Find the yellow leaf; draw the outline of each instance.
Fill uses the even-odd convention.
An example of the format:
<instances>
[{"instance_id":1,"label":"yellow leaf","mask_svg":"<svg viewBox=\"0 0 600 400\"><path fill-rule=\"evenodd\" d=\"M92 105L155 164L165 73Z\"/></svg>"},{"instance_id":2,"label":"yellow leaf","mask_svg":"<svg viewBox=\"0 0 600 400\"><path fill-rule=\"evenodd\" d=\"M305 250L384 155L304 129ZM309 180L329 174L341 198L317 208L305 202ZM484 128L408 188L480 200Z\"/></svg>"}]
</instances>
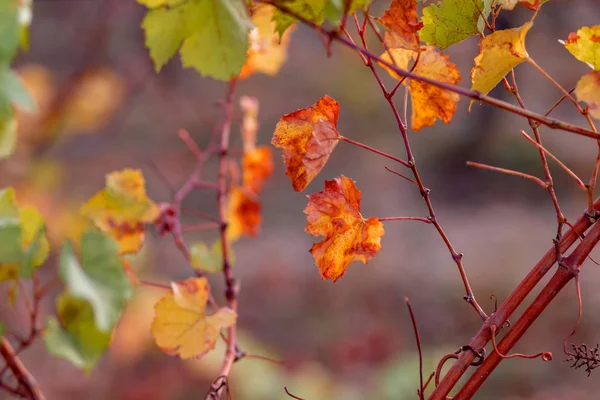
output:
<instances>
[{"instance_id":1,"label":"yellow leaf","mask_svg":"<svg viewBox=\"0 0 600 400\"><path fill-rule=\"evenodd\" d=\"M596 25L591 27L583 27L578 30L577 33L570 33L568 39L564 43L566 49L579 60L588 64L595 71L600 71L600 25Z\"/></svg>"},{"instance_id":2,"label":"yellow leaf","mask_svg":"<svg viewBox=\"0 0 600 400\"><path fill-rule=\"evenodd\" d=\"M389 63L394 65L400 69L404 70L408 70L409 63L413 57L417 54L415 51L409 50L402 48L391 48L380 56L381 59ZM403 78L385 65L380 63L381 66L395 79L399 80L403 79Z\"/></svg>"},{"instance_id":3,"label":"yellow leaf","mask_svg":"<svg viewBox=\"0 0 600 400\"><path fill-rule=\"evenodd\" d=\"M148 198L146 194L144 180L141 171L137 170L126 169L114 172L107 176L105 189L94 196L82 207L81 213L93 220L100 229L110 234L119 244L120 253L135 253L141 248L144 238L144 224L155 222L160 212L158 206Z\"/></svg>"},{"instance_id":4,"label":"yellow leaf","mask_svg":"<svg viewBox=\"0 0 600 400\"><path fill-rule=\"evenodd\" d=\"M575 89L575 93L579 101L587 102L589 114L596 119L600 120L600 72L592 72L583 76L578 82Z\"/></svg>"},{"instance_id":5,"label":"yellow leaf","mask_svg":"<svg viewBox=\"0 0 600 400\"><path fill-rule=\"evenodd\" d=\"M356 187L353 180L342 175L334 180L325 181L325 189L321 192L309 196L309 202L304 211L307 216L306 232L316 236L326 236L322 241L313 245L310 251L314 258L323 278L335 281L343 275L351 262L361 261L365 264L374 257L381 248L380 240L384 233L383 224L376 218L364 219L360 212L360 206L361 194Z\"/></svg>"},{"instance_id":6,"label":"yellow leaf","mask_svg":"<svg viewBox=\"0 0 600 400\"><path fill-rule=\"evenodd\" d=\"M525 38L533 23L529 22L518 28L516 28L496 31L480 41L480 52L475 59L475 64L471 71L472 89L485 94L489 93L502 79L508 72L529 57L525 47Z\"/></svg>"},{"instance_id":7,"label":"yellow leaf","mask_svg":"<svg viewBox=\"0 0 600 400\"><path fill-rule=\"evenodd\" d=\"M291 39L291 34L295 27L289 27L280 39L279 34L275 32L276 23L272 20L275 7L268 5L260 5L254 9L252 16L252 22L256 27L250 31L249 38L250 45L247 54L247 58L238 77L242 79L258 72L273 76L276 75L287 57L287 48Z\"/></svg>"},{"instance_id":8,"label":"yellow leaf","mask_svg":"<svg viewBox=\"0 0 600 400\"><path fill-rule=\"evenodd\" d=\"M450 122L456 110L456 106L461 97L458 94L426 83L411 79L409 83L409 88L412 104L412 129L416 131L424 127L431 126L435 123L436 117L446 123ZM460 81L460 74L454 63L449 61L449 57L437 52L433 46L425 46L422 50L418 61L413 71L415 74L433 79L437 81L454 85Z\"/></svg>"},{"instance_id":9,"label":"yellow leaf","mask_svg":"<svg viewBox=\"0 0 600 400\"><path fill-rule=\"evenodd\" d=\"M157 344L165 353L178 356L183 359L202 357L205 353L213 349L221 329L229 327L236 323L237 314L229 308L222 308L212 315L206 315L206 306L210 291L207 278L191 278L184 281L172 284L172 290L159 300L154 307L155 315L151 327L151 331Z\"/></svg>"}]
</instances>

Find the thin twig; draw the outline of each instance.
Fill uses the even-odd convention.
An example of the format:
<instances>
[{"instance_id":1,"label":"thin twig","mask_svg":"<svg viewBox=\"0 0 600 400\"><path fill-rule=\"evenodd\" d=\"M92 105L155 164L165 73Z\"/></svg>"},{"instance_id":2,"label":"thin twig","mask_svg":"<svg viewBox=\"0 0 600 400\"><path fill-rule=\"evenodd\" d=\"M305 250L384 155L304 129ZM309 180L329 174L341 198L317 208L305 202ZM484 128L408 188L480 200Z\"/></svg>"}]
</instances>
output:
<instances>
[{"instance_id":1,"label":"thin twig","mask_svg":"<svg viewBox=\"0 0 600 400\"><path fill-rule=\"evenodd\" d=\"M538 143L525 132L522 129L520 132L522 136L526 139L532 144L542 151L552 159L568 174L575 180L579 187L585 191L588 191L586 186L577 175L548 150L540 144Z\"/></svg>"},{"instance_id":2,"label":"thin twig","mask_svg":"<svg viewBox=\"0 0 600 400\"><path fill-rule=\"evenodd\" d=\"M403 165L408 168L410 168L410 164L407 162L398 158L376 149L361 143L345 137L340 135L339 140L352 144L356 146L367 150L379 155L395 161Z\"/></svg>"},{"instance_id":3,"label":"thin twig","mask_svg":"<svg viewBox=\"0 0 600 400\"><path fill-rule=\"evenodd\" d=\"M420 400L424 400L424 390L423 367L423 359L421 343L420 337L416 323L416 320L410 303L408 297L405 297L404 300L408 309L413 327L416 342L418 351L419 359L419 368L420 388L418 392Z\"/></svg>"},{"instance_id":4,"label":"thin twig","mask_svg":"<svg viewBox=\"0 0 600 400\"><path fill-rule=\"evenodd\" d=\"M224 120L222 124L221 131L219 155L219 169L217 199L219 214L219 218L222 222L220 229L220 237L222 245L223 272L225 283L225 295L227 302L229 308L237 313L237 297L239 288L232 272L229 256L229 249L227 233L227 187L228 153L233 113L234 95L237 81L234 77L229 82L225 99L224 112ZM228 330L228 337L224 361L221 369L220 376L228 377L232 366L237 358L237 349L236 332L237 324L233 324ZM222 388L215 390L216 397L219 398L222 392Z\"/></svg>"},{"instance_id":5,"label":"thin twig","mask_svg":"<svg viewBox=\"0 0 600 400\"><path fill-rule=\"evenodd\" d=\"M419 217L402 216L398 217L389 217L377 218L381 221L417 221L422 222L427 224L431 224L432 223L431 219L427 218Z\"/></svg>"},{"instance_id":6,"label":"thin twig","mask_svg":"<svg viewBox=\"0 0 600 400\"><path fill-rule=\"evenodd\" d=\"M470 161L467 161L466 164L468 166L502 173L506 174L520 177L526 179L528 179L536 183L543 188L546 189L547 187L546 183L540 179L532 175L517 171L493 166Z\"/></svg>"}]
</instances>

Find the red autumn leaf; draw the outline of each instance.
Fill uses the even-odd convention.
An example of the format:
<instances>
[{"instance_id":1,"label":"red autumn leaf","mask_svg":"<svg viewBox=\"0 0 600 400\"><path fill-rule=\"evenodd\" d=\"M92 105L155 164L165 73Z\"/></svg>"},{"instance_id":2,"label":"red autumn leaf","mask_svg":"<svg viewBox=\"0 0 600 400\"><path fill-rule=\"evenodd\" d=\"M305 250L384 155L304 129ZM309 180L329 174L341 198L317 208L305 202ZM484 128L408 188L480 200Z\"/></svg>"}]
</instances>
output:
<instances>
[{"instance_id":1,"label":"red autumn leaf","mask_svg":"<svg viewBox=\"0 0 600 400\"><path fill-rule=\"evenodd\" d=\"M314 105L283 116L276 126L271 143L276 147L283 149L283 161L287 165L286 174L291 179L294 190L301 191L311 182L325 165L330 155L339 141L339 134L337 127L339 108L339 103L328 96L324 96Z\"/></svg>"},{"instance_id":2,"label":"red autumn leaf","mask_svg":"<svg viewBox=\"0 0 600 400\"><path fill-rule=\"evenodd\" d=\"M423 23L418 20L416 10L416 0L393 0L389 9L385 11L382 17L377 20L389 30L384 33L384 39L387 46L391 48L405 48L413 50L418 50L419 46L419 37L417 31L422 28Z\"/></svg>"},{"instance_id":3,"label":"red autumn leaf","mask_svg":"<svg viewBox=\"0 0 600 400\"><path fill-rule=\"evenodd\" d=\"M304 211L307 216L306 232L316 236L326 236L322 241L313 245L310 251L314 258L323 278L335 281L343 275L351 262L356 261L361 261L365 264L374 257L381 248L380 240L384 233L383 223L377 218L364 219L360 212L361 193L356 187L353 180L342 175L334 180L325 181L325 189L321 192L309 195L309 202Z\"/></svg>"}]
</instances>

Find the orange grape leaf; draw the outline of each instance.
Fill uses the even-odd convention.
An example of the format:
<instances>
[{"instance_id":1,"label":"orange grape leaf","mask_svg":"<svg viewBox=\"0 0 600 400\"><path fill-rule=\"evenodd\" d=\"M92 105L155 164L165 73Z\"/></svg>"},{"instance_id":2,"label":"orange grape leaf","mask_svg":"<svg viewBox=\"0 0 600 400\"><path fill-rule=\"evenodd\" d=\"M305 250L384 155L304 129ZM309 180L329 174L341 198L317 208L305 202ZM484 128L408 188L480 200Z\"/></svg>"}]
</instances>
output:
<instances>
[{"instance_id":1,"label":"orange grape leaf","mask_svg":"<svg viewBox=\"0 0 600 400\"><path fill-rule=\"evenodd\" d=\"M279 34L275 32L276 24L272 19L274 12L274 7L266 4L261 4L254 9L252 16L252 23L256 26L250 31L249 38L250 45L248 49L246 61L239 75L240 80L258 72L273 76L276 75L287 57L287 48L291 39L291 34L295 28L294 26L287 29L280 39Z\"/></svg>"},{"instance_id":2,"label":"orange grape leaf","mask_svg":"<svg viewBox=\"0 0 600 400\"><path fill-rule=\"evenodd\" d=\"M137 252L142 246L144 239L144 224L154 222L160 213L159 207L147 197L143 175L139 170L126 169L110 173L106 179L106 188L95 195L81 208L81 213L91 219L97 227L111 235L118 242L120 254Z\"/></svg>"},{"instance_id":3,"label":"orange grape leaf","mask_svg":"<svg viewBox=\"0 0 600 400\"><path fill-rule=\"evenodd\" d=\"M417 31L423 27L423 23L418 20L416 12L416 0L393 0L389 9L385 11L382 17L377 20L389 30L384 33L384 41L389 48L404 48L414 50L419 49L419 38Z\"/></svg>"},{"instance_id":4,"label":"orange grape leaf","mask_svg":"<svg viewBox=\"0 0 600 400\"><path fill-rule=\"evenodd\" d=\"M229 327L236 323L237 314L229 308L222 308L211 315L206 315L206 306L210 293L210 289L206 278L201 278L190 278L186 280L171 284L172 290L159 300L154 307L155 314L151 326L151 331L157 344L165 353L178 356L182 359L198 358L214 348L216 340L219 336L221 329Z\"/></svg>"},{"instance_id":5,"label":"orange grape leaf","mask_svg":"<svg viewBox=\"0 0 600 400\"><path fill-rule=\"evenodd\" d=\"M257 194L262 190L263 183L268 177L272 175L274 168L272 152L271 148L266 146L260 146L251 151L244 153L242 161L243 171L243 186L250 192Z\"/></svg>"},{"instance_id":6,"label":"orange grape leaf","mask_svg":"<svg viewBox=\"0 0 600 400\"><path fill-rule=\"evenodd\" d=\"M518 28L509 29L496 31L482 39L479 43L480 47L480 53L474 58L475 64L471 71L472 89L485 94L489 93L502 79L509 71L529 57L525 47L525 38L533 23L529 22Z\"/></svg>"},{"instance_id":7,"label":"orange grape leaf","mask_svg":"<svg viewBox=\"0 0 600 400\"><path fill-rule=\"evenodd\" d=\"M412 105L412 129L416 131L424 127L431 126L435 123L437 117L447 124L451 121L456 110L456 106L461 97L458 94L426 83L411 79L409 83ZM422 50L419 60L413 71L417 75L423 76L454 85L460 81L460 74L454 63L449 61L449 57L437 52L433 46L425 46Z\"/></svg>"},{"instance_id":8,"label":"orange grape leaf","mask_svg":"<svg viewBox=\"0 0 600 400\"><path fill-rule=\"evenodd\" d=\"M383 60L398 67L399 69L408 70L409 63L413 57L417 54L415 51L409 50L402 48L392 48L385 52L379 57ZM404 79L402 77L383 64L379 63L381 67L385 69L393 78L399 80Z\"/></svg>"},{"instance_id":9,"label":"orange grape leaf","mask_svg":"<svg viewBox=\"0 0 600 400\"><path fill-rule=\"evenodd\" d=\"M596 25L591 27L583 27L578 30L577 33L570 33L568 39L563 43L569 52L580 61L587 63L595 71L600 71L600 25Z\"/></svg>"},{"instance_id":10,"label":"orange grape leaf","mask_svg":"<svg viewBox=\"0 0 600 400\"><path fill-rule=\"evenodd\" d=\"M232 242L238 239L241 235L256 236L260 230L261 220L261 205L259 201L251 196L241 187L235 187L230 190L229 194L227 212L227 222L228 220L227 233L228 239Z\"/></svg>"},{"instance_id":11,"label":"orange grape leaf","mask_svg":"<svg viewBox=\"0 0 600 400\"><path fill-rule=\"evenodd\" d=\"M307 216L306 232L316 236L326 236L322 241L313 245L310 251L314 258L323 278L335 281L343 275L352 261L361 261L365 264L374 257L381 248L380 240L384 233L383 223L374 217L365 220L360 212L361 193L356 187L353 180L342 175L334 180L325 181L325 187L323 191L308 196L309 201L304 211Z\"/></svg>"},{"instance_id":12,"label":"orange grape leaf","mask_svg":"<svg viewBox=\"0 0 600 400\"><path fill-rule=\"evenodd\" d=\"M592 72L583 76L578 82L575 89L575 93L579 101L587 102L589 114L596 119L600 120L600 72Z\"/></svg>"},{"instance_id":13,"label":"orange grape leaf","mask_svg":"<svg viewBox=\"0 0 600 400\"><path fill-rule=\"evenodd\" d=\"M330 155L339 141L339 133L337 129L337 124L340 104L329 96L325 96L312 106L282 116L275 129L271 143L276 147L284 149L283 160L287 166L286 173L292 182L294 190L301 192L312 181L325 165Z\"/></svg>"}]
</instances>

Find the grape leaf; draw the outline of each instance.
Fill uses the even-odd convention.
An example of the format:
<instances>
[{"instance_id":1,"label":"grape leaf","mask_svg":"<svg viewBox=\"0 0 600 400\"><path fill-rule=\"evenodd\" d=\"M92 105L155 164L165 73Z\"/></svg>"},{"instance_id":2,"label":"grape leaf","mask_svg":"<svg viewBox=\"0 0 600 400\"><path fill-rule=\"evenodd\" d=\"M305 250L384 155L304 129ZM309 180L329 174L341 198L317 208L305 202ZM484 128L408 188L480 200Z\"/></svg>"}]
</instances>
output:
<instances>
[{"instance_id":1,"label":"grape leaf","mask_svg":"<svg viewBox=\"0 0 600 400\"><path fill-rule=\"evenodd\" d=\"M344 16L345 7L348 6L348 14L352 14L354 12L359 9L366 10L373 0L329 0L326 6L325 11L328 20L334 25L340 24L343 14ZM348 5L347 3L351 3Z\"/></svg>"},{"instance_id":2,"label":"grape leaf","mask_svg":"<svg viewBox=\"0 0 600 400\"><path fill-rule=\"evenodd\" d=\"M44 220L40 213L32 206L19 207L16 201L14 190L11 188L0 191L0 282L20 277L29 279L34 269L42 265L48 257L49 249L49 243L45 233L45 225Z\"/></svg>"},{"instance_id":3,"label":"grape leaf","mask_svg":"<svg viewBox=\"0 0 600 400\"><path fill-rule=\"evenodd\" d=\"M223 270L223 252L221 240L216 240L210 249L208 247L204 242L194 242L190 248L190 254L191 258L190 263L193 268L199 270L211 273L216 273ZM228 251L229 265L233 266L235 262L235 257L230 245Z\"/></svg>"},{"instance_id":4,"label":"grape leaf","mask_svg":"<svg viewBox=\"0 0 600 400\"><path fill-rule=\"evenodd\" d=\"M0 159L8 157L13 153L16 146L17 138L17 121L12 110L11 110L2 117L0 115Z\"/></svg>"},{"instance_id":5,"label":"grape leaf","mask_svg":"<svg viewBox=\"0 0 600 400\"><path fill-rule=\"evenodd\" d=\"M242 235L255 236L259 233L261 222L261 204L252 193L247 193L242 187L234 187L229 191L227 210L227 236L230 242L237 240Z\"/></svg>"},{"instance_id":6,"label":"grape leaf","mask_svg":"<svg viewBox=\"0 0 600 400\"><path fill-rule=\"evenodd\" d=\"M577 33L570 33L567 40L564 43L566 49L580 61L587 63L595 71L600 71L600 25L596 25L591 27L583 27L578 30Z\"/></svg>"},{"instance_id":7,"label":"grape leaf","mask_svg":"<svg viewBox=\"0 0 600 400\"><path fill-rule=\"evenodd\" d=\"M509 71L525 60L528 56L525 46L525 38L532 24L529 22L518 28L509 29L496 31L480 41L480 52L475 59L475 64L471 71L472 86L472 90L477 90L484 94L489 93L502 79Z\"/></svg>"},{"instance_id":8,"label":"grape leaf","mask_svg":"<svg viewBox=\"0 0 600 400\"><path fill-rule=\"evenodd\" d=\"M575 89L575 93L579 101L587 102L589 114L596 119L600 120L600 72L592 72L583 76L578 82Z\"/></svg>"},{"instance_id":9,"label":"grape leaf","mask_svg":"<svg viewBox=\"0 0 600 400\"><path fill-rule=\"evenodd\" d=\"M275 129L271 143L276 147L283 149L283 160L287 166L286 173L292 182L294 190L301 192L312 181L324 166L339 141L339 133L337 129L337 124L340 104L329 96L325 96L312 106L282 116Z\"/></svg>"},{"instance_id":10,"label":"grape leaf","mask_svg":"<svg viewBox=\"0 0 600 400\"><path fill-rule=\"evenodd\" d=\"M393 0L389 9L385 11L383 16L377 20L388 29L384 34L384 40L388 48L405 48L413 50L418 50L419 46L419 40L418 31L423 27L423 23L418 20L416 12L416 0Z\"/></svg>"},{"instance_id":11,"label":"grape leaf","mask_svg":"<svg viewBox=\"0 0 600 400\"><path fill-rule=\"evenodd\" d=\"M186 36L185 21L185 10L182 6L174 9L160 8L149 10L144 18L142 22L142 27L145 32L145 44L150 52L150 56L154 62L156 72L159 72L164 65L176 54Z\"/></svg>"},{"instance_id":12,"label":"grape leaf","mask_svg":"<svg viewBox=\"0 0 600 400\"><path fill-rule=\"evenodd\" d=\"M142 24L146 37L146 45L149 49L157 71L180 49L182 63L184 67L193 67L203 75L225 81L238 75L245 61L248 48L248 34L253 25L241 0L216 0L158 1L144 0L144 4L154 7L149 10Z\"/></svg>"},{"instance_id":13,"label":"grape leaf","mask_svg":"<svg viewBox=\"0 0 600 400\"><path fill-rule=\"evenodd\" d=\"M81 213L92 219L101 230L108 233L117 241L121 253L136 253L141 247L144 240L144 224L153 223L160 214L159 207L147 197L142 173L138 170L125 169L108 174L106 180L106 189L97 193L81 208Z\"/></svg>"},{"instance_id":14,"label":"grape leaf","mask_svg":"<svg viewBox=\"0 0 600 400\"><path fill-rule=\"evenodd\" d=\"M262 73L273 76L277 74L287 57L287 50L293 29L287 29L281 38L275 31L276 26L272 19L274 12L273 6L263 4L256 7L252 15L252 21L255 26L250 33L249 38L250 44L248 50L247 57L239 77L241 79L245 78L255 73Z\"/></svg>"},{"instance_id":15,"label":"grape leaf","mask_svg":"<svg viewBox=\"0 0 600 400\"><path fill-rule=\"evenodd\" d=\"M20 36L20 27L18 19L18 1L8 1L4 0L0 2L0 66L3 68L9 64L16 54L18 49Z\"/></svg>"},{"instance_id":16,"label":"grape leaf","mask_svg":"<svg viewBox=\"0 0 600 400\"><path fill-rule=\"evenodd\" d=\"M325 21L326 15L326 11L329 0L279 0L274 3L280 5L291 11L301 17L318 25L320 25ZM286 30L297 20L293 17L278 9L274 12L273 19L276 25L276 32L282 37Z\"/></svg>"},{"instance_id":17,"label":"grape leaf","mask_svg":"<svg viewBox=\"0 0 600 400\"><path fill-rule=\"evenodd\" d=\"M125 301L130 297L131 291L130 285L125 273L122 262L118 256L118 248L112 239L102 232L93 230L83 234L81 241L81 264L75 254L72 246L68 241L62 248L59 261L59 274L73 296L89 301L94 312L95 325L100 331L108 332L113 328L117 321Z\"/></svg>"},{"instance_id":18,"label":"grape leaf","mask_svg":"<svg viewBox=\"0 0 600 400\"><path fill-rule=\"evenodd\" d=\"M413 51L402 48L391 48L380 56L381 59L389 63L394 65L398 68L404 70L408 70L408 66L410 62L417 54ZM399 75L384 64L379 63L394 79L401 80L404 78Z\"/></svg>"},{"instance_id":19,"label":"grape leaf","mask_svg":"<svg viewBox=\"0 0 600 400\"><path fill-rule=\"evenodd\" d=\"M50 353L67 360L73 364L89 372L101 357L111 341L111 332L105 332L96 328L93 309L87 301L73 297L67 293L63 293L57 297L56 303L58 320L54 317L48 318L44 336L44 342L47 349Z\"/></svg>"},{"instance_id":20,"label":"grape leaf","mask_svg":"<svg viewBox=\"0 0 600 400\"><path fill-rule=\"evenodd\" d=\"M181 48L181 59L184 67L193 67L203 75L213 77L220 80L227 80L238 75L245 61L248 48L248 35L252 25L241 0L199 0L190 2L191 7L186 10L186 26L191 35L186 38Z\"/></svg>"},{"instance_id":21,"label":"grape leaf","mask_svg":"<svg viewBox=\"0 0 600 400\"><path fill-rule=\"evenodd\" d=\"M235 312L228 308L222 308L211 315L206 315L206 305L210 292L208 281L204 278L191 278L186 280L171 284L172 290L159 300L154 307L155 315L151 327L151 331L157 344L165 353L178 356L182 359L197 358L201 357L207 352L214 348L221 329L229 327L235 323L237 316Z\"/></svg>"},{"instance_id":22,"label":"grape leaf","mask_svg":"<svg viewBox=\"0 0 600 400\"><path fill-rule=\"evenodd\" d=\"M456 109L460 96L453 92L413 79L409 79L409 91L411 96L412 108L411 126L415 131L428 126L433 126L437 117L446 123L451 121ZM415 74L453 85L457 84L461 79L459 71L453 63L449 61L449 57L437 52L433 46L424 46L421 50L419 58L413 70ZM399 68L407 69L411 59L416 57L417 53L411 50L397 48L385 53L380 57L385 61L392 62L390 52ZM403 78L387 67L382 65L392 77L399 80Z\"/></svg>"},{"instance_id":23,"label":"grape leaf","mask_svg":"<svg viewBox=\"0 0 600 400\"><path fill-rule=\"evenodd\" d=\"M304 211L307 216L306 232L316 236L326 236L322 241L313 245L310 251L313 256L323 278L335 281L343 275L352 261L361 261L365 264L374 257L381 248L380 240L384 233L383 224L376 218L364 219L360 212L360 206L361 194L356 187L353 180L342 175L334 180L325 181L325 187L323 191L308 196L309 201Z\"/></svg>"},{"instance_id":24,"label":"grape leaf","mask_svg":"<svg viewBox=\"0 0 600 400\"><path fill-rule=\"evenodd\" d=\"M244 153L242 161L243 173L243 184L244 188L253 193L258 194L262 189L265 180L272 175L274 168L272 151L270 147L264 146L260 146L252 150Z\"/></svg>"},{"instance_id":25,"label":"grape leaf","mask_svg":"<svg viewBox=\"0 0 600 400\"><path fill-rule=\"evenodd\" d=\"M480 10L484 10L482 0L444 0L436 4L432 4L424 8L422 19L423 26L419 32L420 38L428 44L437 46L442 50L465 39L479 33L478 24L481 15Z\"/></svg>"},{"instance_id":26,"label":"grape leaf","mask_svg":"<svg viewBox=\"0 0 600 400\"><path fill-rule=\"evenodd\" d=\"M456 106L461 97L457 94L430 84L411 79L409 82L409 89L411 97L412 107L412 129L416 131L424 127L433 125L437 117L446 123L450 122L456 110ZM459 71L453 63L449 61L449 57L435 51L435 48L431 46L426 46L421 53L419 60L413 72L418 75L428 77L440 82L443 82L455 85L461 79Z\"/></svg>"}]
</instances>

